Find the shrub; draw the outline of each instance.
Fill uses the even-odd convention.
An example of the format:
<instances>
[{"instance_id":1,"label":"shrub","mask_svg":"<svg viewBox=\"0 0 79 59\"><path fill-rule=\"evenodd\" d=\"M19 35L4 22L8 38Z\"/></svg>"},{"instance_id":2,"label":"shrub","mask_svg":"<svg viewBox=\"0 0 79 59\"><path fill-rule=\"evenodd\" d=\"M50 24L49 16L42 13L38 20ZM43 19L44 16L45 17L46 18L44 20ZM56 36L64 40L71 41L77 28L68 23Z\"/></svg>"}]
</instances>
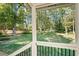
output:
<instances>
[{"instance_id":1,"label":"shrub","mask_svg":"<svg viewBox=\"0 0 79 59\"><path fill-rule=\"evenodd\" d=\"M8 35L3 35L2 31L1 33L0 31L0 38L3 37L8 37Z\"/></svg>"},{"instance_id":2,"label":"shrub","mask_svg":"<svg viewBox=\"0 0 79 59\"><path fill-rule=\"evenodd\" d=\"M1 41L9 40L10 39L7 35L3 35L3 34L4 33L0 32L0 41Z\"/></svg>"},{"instance_id":3,"label":"shrub","mask_svg":"<svg viewBox=\"0 0 79 59\"><path fill-rule=\"evenodd\" d=\"M2 32L0 32L0 35L2 35Z\"/></svg>"},{"instance_id":4,"label":"shrub","mask_svg":"<svg viewBox=\"0 0 79 59\"><path fill-rule=\"evenodd\" d=\"M3 41L11 39L8 37L0 37L0 41Z\"/></svg>"},{"instance_id":5,"label":"shrub","mask_svg":"<svg viewBox=\"0 0 79 59\"><path fill-rule=\"evenodd\" d=\"M21 34L31 34L31 32L27 31L25 31Z\"/></svg>"}]
</instances>

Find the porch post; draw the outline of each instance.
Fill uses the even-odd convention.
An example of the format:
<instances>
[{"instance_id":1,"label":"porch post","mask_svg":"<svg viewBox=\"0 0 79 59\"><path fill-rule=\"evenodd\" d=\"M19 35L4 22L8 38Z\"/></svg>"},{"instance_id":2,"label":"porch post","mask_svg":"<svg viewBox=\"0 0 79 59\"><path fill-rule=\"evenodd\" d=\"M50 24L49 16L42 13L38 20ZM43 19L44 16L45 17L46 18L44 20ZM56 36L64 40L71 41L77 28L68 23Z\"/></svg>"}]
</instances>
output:
<instances>
[{"instance_id":1,"label":"porch post","mask_svg":"<svg viewBox=\"0 0 79 59\"><path fill-rule=\"evenodd\" d=\"M76 13L75 18L76 18L75 21L75 31L76 35L75 33L77 47L79 47L79 3L76 3L75 6L76 7L75 12L76 12L75 15ZM77 50L76 53L77 56L79 56L79 50Z\"/></svg>"},{"instance_id":2,"label":"porch post","mask_svg":"<svg viewBox=\"0 0 79 59\"><path fill-rule=\"evenodd\" d=\"M32 56L36 56L37 54L37 49L36 40L37 42L36 37L36 9L34 5L32 5Z\"/></svg>"}]
</instances>

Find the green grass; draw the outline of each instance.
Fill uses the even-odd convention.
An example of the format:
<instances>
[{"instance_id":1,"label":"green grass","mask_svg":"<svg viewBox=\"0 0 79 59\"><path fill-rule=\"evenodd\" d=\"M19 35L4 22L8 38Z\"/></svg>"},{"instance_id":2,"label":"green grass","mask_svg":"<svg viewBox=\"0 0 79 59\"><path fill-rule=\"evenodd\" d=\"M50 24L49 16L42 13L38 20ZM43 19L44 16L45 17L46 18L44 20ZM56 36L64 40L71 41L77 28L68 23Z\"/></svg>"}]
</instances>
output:
<instances>
[{"instance_id":1,"label":"green grass","mask_svg":"<svg viewBox=\"0 0 79 59\"><path fill-rule=\"evenodd\" d=\"M18 49L32 41L32 34L30 33L28 34L22 34L18 36L16 36L12 37L14 36L10 37L12 39L5 41L4 40L1 44L0 42L0 51L2 51L8 54L10 54ZM42 41L49 41L45 39L47 38L51 38L52 39L48 39L52 42L56 42L63 43L70 43L71 42L70 38L66 38L62 36L58 35L53 32L50 32L46 33L38 33L37 36L37 40Z\"/></svg>"},{"instance_id":2,"label":"green grass","mask_svg":"<svg viewBox=\"0 0 79 59\"><path fill-rule=\"evenodd\" d=\"M30 43L32 39L32 35L30 34L22 34L19 36L11 37L11 39L7 41L3 41L0 45L0 51L2 51L8 54L9 54L15 51L25 45L29 43L29 41Z\"/></svg>"},{"instance_id":3,"label":"green grass","mask_svg":"<svg viewBox=\"0 0 79 59\"><path fill-rule=\"evenodd\" d=\"M71 38L67 38L62 36L63 35L58 35L53 32L50 32L46 33L38 33L37 37L38 39L37 40L43 41L47 41L60 43L69 43L73 40ZM50 38L48 40L45 38Z\"/></svg>"}]
</instances>

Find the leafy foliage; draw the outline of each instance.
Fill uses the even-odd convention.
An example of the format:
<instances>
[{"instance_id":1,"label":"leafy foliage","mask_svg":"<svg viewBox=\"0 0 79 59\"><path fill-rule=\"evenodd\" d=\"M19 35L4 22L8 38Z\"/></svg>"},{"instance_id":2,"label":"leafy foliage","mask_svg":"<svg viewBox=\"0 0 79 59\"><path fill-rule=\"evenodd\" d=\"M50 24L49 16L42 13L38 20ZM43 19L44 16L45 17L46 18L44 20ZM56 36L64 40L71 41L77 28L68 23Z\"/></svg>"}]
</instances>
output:
<instances>
[{"instance_id":1,"label":"leafy foliage","mask_svg":"<svg viewBox=\"0 0 79 59\"><path fill-rule=\"evenodd\" d=\"M24 29L24 23L27 23L25 21L27 16L31 14L30 6L28 6L28 4L19 3L15 4L17 3L10 4L6 3L7 4L0 4L0 30L2 30L6 33L4 34L8 34L6 32L6 30L13 30L13 28L15 32L17 28ZM22 25L21 27L19 26ZM28 22L28 21L27 20L27 22ZM18 25L18 26L17 27L17 25Z\"/></svg>"},{"instance_id":2,"label":"leafy foliage","mask_svg":"<svg viewBox=\"0 0 79 59\"><path fill-rule=\"evenodd\" d=\"M70 30L71 32L74 31L74 19L75 17L74 17L74 5L67 5L62 7L58 7L58 6L56 6L57 8L54 8L52 7L50 9L44 9L44 8L37 9L37 28L38 30L43 29L41 31L46 31L47 29L48 31L51 30L51 31L53 30L57 32L64 33L64 32L67 33ZM44 30L43 30L44 29Z\"/></svg>"}]
</instances>

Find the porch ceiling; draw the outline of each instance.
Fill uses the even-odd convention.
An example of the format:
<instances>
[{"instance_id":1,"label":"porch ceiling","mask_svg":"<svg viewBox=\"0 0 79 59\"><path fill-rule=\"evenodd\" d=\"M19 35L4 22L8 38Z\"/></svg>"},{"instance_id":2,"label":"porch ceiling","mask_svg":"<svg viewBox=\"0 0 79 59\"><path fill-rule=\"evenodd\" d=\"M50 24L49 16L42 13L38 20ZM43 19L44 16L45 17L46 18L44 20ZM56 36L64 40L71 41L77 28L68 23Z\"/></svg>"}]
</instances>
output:
<instances>
[{"instance_id":1,"label":"porch ceiling","mask_svg":"<svg viewBox=\"0 0 79 59\"><path fill-rule=\"evenodd\" d=\"M34 6L37 8L46 7L47 6L57 4L55 3L32 3L29 5Z\"/></svg>"}]
</instances>

